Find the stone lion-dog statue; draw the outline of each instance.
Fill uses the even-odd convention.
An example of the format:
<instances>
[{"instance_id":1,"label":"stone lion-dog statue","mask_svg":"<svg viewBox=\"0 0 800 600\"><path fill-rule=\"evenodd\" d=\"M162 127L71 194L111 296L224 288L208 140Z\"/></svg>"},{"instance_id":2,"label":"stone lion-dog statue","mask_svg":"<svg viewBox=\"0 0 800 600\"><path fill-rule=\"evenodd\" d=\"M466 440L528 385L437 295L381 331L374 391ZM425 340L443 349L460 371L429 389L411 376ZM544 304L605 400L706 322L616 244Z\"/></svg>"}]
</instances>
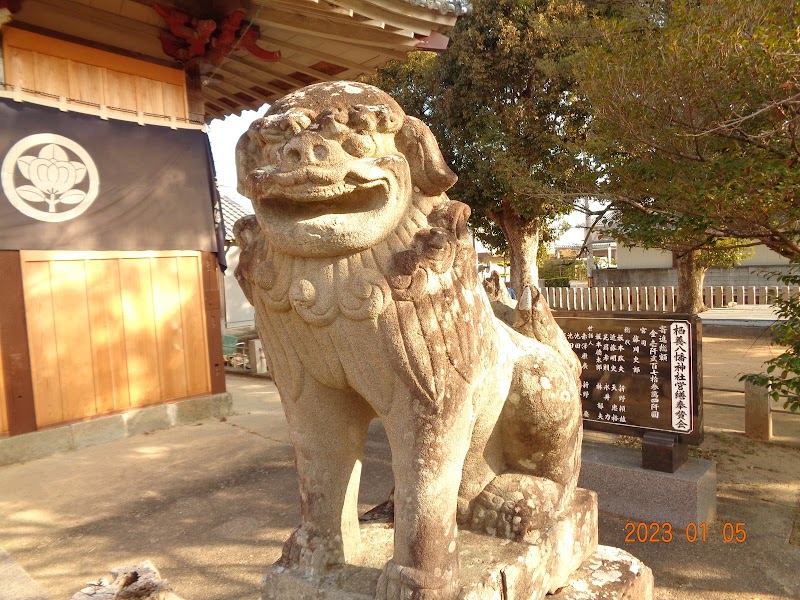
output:
<instances>
[{"instance_id":1,"label":"stone lion-dog statue","mask_svg":"<svg viewBox=\"0 0 800 600\"><path fill-rule=\"evenodd\" d=\"M322 570L348 562L357 553L360 540L357 500L363 449L370 420L381 418L391 447L395 489L393 558L385 565L375 594L378 599L445 600L457 595L459 578L458 526L522 541L569 502L577 483L582 432L579 393L580 364L537 291L528 289L521 302L528 310L528 338L497 320L477 276L476 257L467 229L468 207L444 194L458 179L447 167L431 131L379 89L358 82L316 83L282 98L242 136L236 149L239 191L253 201L255 215L238 221L234 232L242 251L236 277L256 312L256 322L289 425L299 479L302 521L284 546L281 564Z\"/></svg>"}]
</instances>

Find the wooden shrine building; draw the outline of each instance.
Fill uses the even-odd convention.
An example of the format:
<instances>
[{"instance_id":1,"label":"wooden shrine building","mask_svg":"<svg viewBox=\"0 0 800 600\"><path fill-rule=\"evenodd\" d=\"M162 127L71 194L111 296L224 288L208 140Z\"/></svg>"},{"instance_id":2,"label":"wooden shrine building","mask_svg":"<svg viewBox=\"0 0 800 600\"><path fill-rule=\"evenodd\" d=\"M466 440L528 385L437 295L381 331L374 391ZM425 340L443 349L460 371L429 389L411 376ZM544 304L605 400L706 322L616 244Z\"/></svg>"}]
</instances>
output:
<instances>
[{"instance_id":1,"label":"wooden shrine building","mask_svg":"<svg viewBox=\"0 0 800 600\"><path fill-rule=\"evenodd\" d=\"M443 35L470 6L464 0L167 0L0 0L0 279L0 436L21 434L145 406L225 391L220 336L217 196L205 122L263 105L312 82L357 78L414 49L443 50L448 39Z\"/></svg>"}]
</instances>

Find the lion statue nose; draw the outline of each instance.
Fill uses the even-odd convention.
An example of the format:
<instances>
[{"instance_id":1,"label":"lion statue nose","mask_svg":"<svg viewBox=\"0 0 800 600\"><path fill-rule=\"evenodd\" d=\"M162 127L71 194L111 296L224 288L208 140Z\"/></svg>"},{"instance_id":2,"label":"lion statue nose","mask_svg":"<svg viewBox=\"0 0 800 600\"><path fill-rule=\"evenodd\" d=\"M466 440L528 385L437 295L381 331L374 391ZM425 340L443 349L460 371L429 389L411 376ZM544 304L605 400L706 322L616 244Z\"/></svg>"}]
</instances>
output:
<instances>
[{"instance_id":1,"label":"lion statue nose","mask_svg":"<svg viewBox=\"0 0 800 600\"><path fill-rule=\"evenodd\" d=\"M283 148L284 160L292 167L300 167L326 161L329 157L329 151L326 140L316 133L307 131L304 131L297 134L288 141Z\"/></svg>"}]
</instances>

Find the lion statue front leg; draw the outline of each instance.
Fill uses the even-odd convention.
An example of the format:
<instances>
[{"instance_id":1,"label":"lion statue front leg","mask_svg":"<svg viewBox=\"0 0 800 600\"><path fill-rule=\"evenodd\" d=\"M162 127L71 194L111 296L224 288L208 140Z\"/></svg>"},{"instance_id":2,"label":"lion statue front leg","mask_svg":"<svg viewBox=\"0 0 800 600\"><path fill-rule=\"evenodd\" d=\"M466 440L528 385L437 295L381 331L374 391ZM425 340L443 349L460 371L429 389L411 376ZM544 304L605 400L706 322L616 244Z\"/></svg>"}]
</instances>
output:
<instances>
[{"instance_id":1,"label":"lion statue front leg","mask_svg":"<svg viewBox=\"0 0 800 600\"><path fill-rule=\"evenodd\" d=\"M301 504L301 523L284 545L281 561L284 565L302 565L319 569L348 562L356 555L360 542L357 500L364 446L369 423L376 416L371 407L351 390L337 390L324 385L311 376L297 373L300 385L290 387L279 384L283 406L289 423L292 443L295 449Z\"/></svg>"},{"instance_id":2,"label":"lion statue front leg","mask_svg":"<svg viewBox=\"0 0 800 600\"><path fill-rule=\"evenodd\" d=\"M445 600L453 597L457 591L458 577L457 491L470 438L463 434L472 427L472 402L459 402L463 398L469 399L470 390L456 376L452 376L441 405L433 407L404 388L392 402L392 410L383 421L392 451L395 492L394 555L384 569L378 584L377 600Z\"/></svg>"}]
</instances>

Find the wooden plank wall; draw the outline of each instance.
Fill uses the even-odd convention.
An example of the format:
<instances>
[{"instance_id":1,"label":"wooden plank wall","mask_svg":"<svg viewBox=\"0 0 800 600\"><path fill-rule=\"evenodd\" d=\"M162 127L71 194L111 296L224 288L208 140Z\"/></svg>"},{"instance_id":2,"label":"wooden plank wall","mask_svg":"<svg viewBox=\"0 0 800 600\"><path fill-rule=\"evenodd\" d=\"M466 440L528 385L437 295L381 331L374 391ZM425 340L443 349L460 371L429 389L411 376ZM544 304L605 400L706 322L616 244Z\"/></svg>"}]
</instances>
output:
<instances>
[{"instance_id":1,"label":"wooden plank wall","mask_svg":"<svg viewBox=\"0 0 800 600\"><path fill-rule=\"evenodd\" d=\"M203 293L201 253L184 251L162 252L23 252L21 256L26 312L37 317L27 321L37 426L44 427L126 409L211 392L211 387Z\"/></svg>"},{"instance_id":2,"label":"wooden plank wall","mask_svg":"<svg viewBox=\"0 0 800 600\"><path fill-rule=\"evenodd\" d=\"M3 42L6 82L36 91L108 106L146 113L186 118L188 113L184 72L158 65L9 27L4 29Z\"/></svg>"}]
</instances>

